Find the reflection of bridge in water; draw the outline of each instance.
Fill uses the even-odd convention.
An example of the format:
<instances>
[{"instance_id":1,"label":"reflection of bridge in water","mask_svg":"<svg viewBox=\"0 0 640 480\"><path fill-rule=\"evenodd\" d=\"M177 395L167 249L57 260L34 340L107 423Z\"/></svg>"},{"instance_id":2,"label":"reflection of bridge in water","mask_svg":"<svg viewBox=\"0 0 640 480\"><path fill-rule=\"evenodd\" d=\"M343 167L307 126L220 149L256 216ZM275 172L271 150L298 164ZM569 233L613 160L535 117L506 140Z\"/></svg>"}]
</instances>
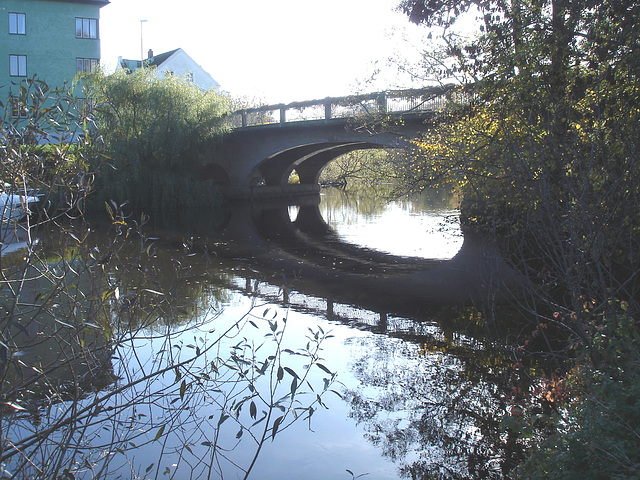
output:
<instances>
[{"instance_id":1,"label":"reflection of bridge in water","mask_svg":"<svg viewBox=\"0 0 640 480\"><path fill-rule=\"evenodd\" d=\"M377 314L376 329L386 330L386 322L392 315L429 321L429 312L438 307L481 302L500 294L500 290L511 280L510 272L495 250L477 238L466 236L461 250L451 260L440 260L400 257L360 247L342 241L324 222L317 204L310 200L299 208L296 218L292 221L287 204L269 207L245 206L234 208L216 250L219 256L238 259L243 283L230 287L248 293L256 293L256 282L266 282L273 286L266 288L265 295L271 302L281 297L284 304L291 307L291 297L298 291L306 296L297 307L304 311L311 309L330 318L337 316L340 309L351 308L364 309Z\"/></svg>"},{"instance_id":2,"label":"reflection of bridge in water","mask_svg":"<svg viewBox=\"0 0 640 480\"><path fill-rule=\"evenodd\" d=\"M410 145L410 139L429 128L437 112L443 110L454 95L452 87L433 87L424 89L395 91L266 106L236 112L228 120L235 129L224 138L222 155L206 161L201 173L202 178L213 178L225 186L228 198L257 199L276 198L319 193L318 179L322 170L328 163L342 155L357 150L388 148L400 148ZM288 181L293 170L299 175L300 184L289 186Z\"/></svg>"}]
</instances>

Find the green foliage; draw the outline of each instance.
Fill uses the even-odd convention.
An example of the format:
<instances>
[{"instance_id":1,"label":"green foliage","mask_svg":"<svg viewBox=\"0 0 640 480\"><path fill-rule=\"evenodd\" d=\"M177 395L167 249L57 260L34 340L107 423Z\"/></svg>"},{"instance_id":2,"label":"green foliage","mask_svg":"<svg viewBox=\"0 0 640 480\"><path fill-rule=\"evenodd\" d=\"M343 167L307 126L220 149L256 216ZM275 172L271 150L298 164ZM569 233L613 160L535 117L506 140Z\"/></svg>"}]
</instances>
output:
<instances>
[{"instance_id":1,"label":"green foliage","mask_svg":"<svg viewBox=\"0 0 640 480\"><path fill-rule=\"evenodd\" d=\"M519 468L519 477L530 479L615 479L638 478L640 474L640 384L638 380L640 373L640 354L638 350L639 330L632 318L623 314L606 320L594 339L597 352L603 359L599 368L595 368L586 361L569 374L567 380L578 394L569 405L564 414L564 420L557 423L557 432L542 442L528 460Z\"/></svg>"},{"instance_id":2,"label":"green foliage","mask_svg":"<svg viewBox=\"0 0 640 480\"><path fill-rule=\"evenodd\" d=\"M12 87L13 91L6 100L0 101L0 179L6 192L17 194L39 194L41 207L47 206L49 212L56 215L63 215L77 210L92 189L93 180L88 168L88 158L93 155L94 140L89 136L87 127L90 122L82 111L77 108L79 101L72 93L64 88L53 90L45 82L34 77Z\"/></svg>"},{"instance_id":3,"label":"green foliage","mask_svg":"<svg viewBox=\"0 0 640 480\"><path fill-rule=\"evenodd\" d=\"M176 76L158 77L154 69L142 69L134 72L118 71L110 76L100 72L86 77L95 106L95 113L99 130L104 140L112 168L101 171L100 200L130 201L134 209L157 213L167 208L180 209L209 205L221 201L212 181L203 182L198 179L204 156L215 149L217 140L226 130L223 118L232 105L230 99L213 91L201 91L188 81Z\"/></svg>"},{"instance_id":4,"label":"green foliage","mask_svg":"<svg viewBox=\"0 0 640 480\"><path fill-rule=\"evenodd\" d=\"M391 180L393 176L393 171L388 160L388 153L383 150L359 150L341 156L336 159L325 167L321 173L320 180L320 184L345 187L350 183L358 183L372 185L378 184L380 182L387 182Z\"/></svg>"},{"instance_id":5,"label":"green foliage","mask_svg":"<svg viewBox=\"0 0 640 480\"><path fill-rule=\"evenodd\" d=\"M473 103L451 104L433 131L416 142L419 153L400 164L408 190L446 183L458 185L464 196L462 211L464 229L479 231L495 240L521 279L515 298L539 325L548 325L563 342L536 327L536 336L546 339L546 348L572 360L563 381L573 387L562 417L546 417L548 440L538 436L539 450L521 470L522 478L637 478L640 458L639 415L640 371L637 321L640 311L640 257L640 188L637 181L640 171L637 155L640 132L640 43L640 3L572 2L561 0L499 2L408 0L402 6L413 22L444 27L441 50L424 55L428 73L474 82ZM462 13L473 7L478 8L478 36L466 41L448 29ZM527 339L523 353L532 351Z\"/></svg>"},{"instance_id":6,"label":"green foliage","mask_svg":"<svg viewBox=\"0 0 640 480\"><path fill-rule=\"evenodd\" d=\"M498 3L482 3L484 32L466 48L448 52L455 55L468 78L482 79L475 86L474 104L451 104L435 129L417 143L419 153L402 164L405 183L411 189L421 189L426 185L454 183L464 192L463 214L465 226L496 236L514 265L530 282L531 303L548 305L549 313L560 311L567 327L584 342L589 340L585 330L589 317L580 307L586 297L603 306L611 296L632 300L640 290L635 274L640 267L638 256L640 190L635 179L640 173L635 153L640 132L637 106L640 102L638 62L632 63L629 58L640 59L636 25L631 21L639 6L623 11L611 5L576 6L553 0L546 5L566 12L566 16L539 15L541 6L518 1L511 10L503 11ZM415 1L404 4L412 12L422 12L418 19L431 25L445 22L440 14L457 14L464 5ZM469 67L473 47L491 60ZM560 35L570 38L557 51L550 48L550 43Z\"/></svg>"}]
</instances>

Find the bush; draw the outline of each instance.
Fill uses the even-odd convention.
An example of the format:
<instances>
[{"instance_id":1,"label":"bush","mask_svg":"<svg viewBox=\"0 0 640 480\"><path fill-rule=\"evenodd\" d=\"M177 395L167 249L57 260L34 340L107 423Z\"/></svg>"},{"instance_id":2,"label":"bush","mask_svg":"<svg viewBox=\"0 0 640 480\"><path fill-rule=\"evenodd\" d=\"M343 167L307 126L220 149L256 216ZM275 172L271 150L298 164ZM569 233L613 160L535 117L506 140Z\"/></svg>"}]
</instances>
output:
<instances>
[{"instance_id":1,"label":"bush","mask_svg":"<svg viewBox=\"0 0 640 480\"><path fill-rule=\"evenodd\" d=\"M529 479L615 479L638 478L640 474L640 384L637 380L640 376L640 353L637 346L639 334L633 318L627 315L618 315L605 321L594 339L595 349L600 359L599 365L594 365L587 360L580 362L567 378L567 382L573 385L575 397L566 410L562 423L557 426L557 433L543 441L518 472L519 477Z\"/></svg>"},{"instance_id":2,"label":"bush","mask_svg":"<svg viewBox=\"0 0 640 480\"><path fill-rule=\"evenodd\" d=\"M201 91L183 78L172 76L160 78L153 69L142 69L131 73L121 70L111 75L99 72L86 77L95 107L97 126L104 141L111 168L102 171L98 199L101 206L104 200L129 201L135 209L144 209L153 214L168 208L178 209L209 205L213 201L220 202L220 195L211 182L199 182L197 173L202 161L202 154L215 148L217 141L226 130L224 116L231 107L231 99L212 91Z\"/></svg>"},{"instance_id":3,"label":"bush","mask_svg":"<svg viewBox=\"0 0 640 480\"><path fill-rule=\"evenodd\" d=\"M90 172L88 157L93 154L93 143L86 128L89 123L82 111L77 108L78 100L71 92L63 88L53 90L43 81L34 77L26 80L17 86L17 93L9 96L5 102L0 102L1 121L0 130L0 179L5 193L25 195L39 194L41 208L47 206L47 212L57 216L73 213L75 215L92 189L93 177Z\"/></svg>"}]
</instances>

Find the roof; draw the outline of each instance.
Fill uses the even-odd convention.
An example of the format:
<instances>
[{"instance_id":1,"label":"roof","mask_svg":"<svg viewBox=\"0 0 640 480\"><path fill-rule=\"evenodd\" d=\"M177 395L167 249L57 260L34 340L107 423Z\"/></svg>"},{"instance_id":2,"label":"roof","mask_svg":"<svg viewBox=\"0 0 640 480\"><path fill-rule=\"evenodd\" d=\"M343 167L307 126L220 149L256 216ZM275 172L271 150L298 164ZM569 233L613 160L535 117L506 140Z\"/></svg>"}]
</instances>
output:
<instances>
[{"instance_id":1,"label":"roof","mask_svg":"<svg viewBox=\"0 0 640 480\"><path fill-rule=\"evenodd\" d=\"M121 67L126 68L130 70L135 70L141 68L143 63L145 67L159 67L163 63L176 52L180 49L174 49L174 50L153 56L149 58L144 59L144 63L138 60L128 59L124 59L120 58L120 63Z\"/></svg>"},{"instance_id":2,"label":"roof","mask_svg":"<svg viewBox=\"0 0 640 480\"><path fill-rule=\"evenodd\" d=\"M159 66L176 52L180 49L174 49L174 50L160 54L156 55L145 61L145 65L150 66L154 66L158 67Z\"/></svg>"}]
</instances>

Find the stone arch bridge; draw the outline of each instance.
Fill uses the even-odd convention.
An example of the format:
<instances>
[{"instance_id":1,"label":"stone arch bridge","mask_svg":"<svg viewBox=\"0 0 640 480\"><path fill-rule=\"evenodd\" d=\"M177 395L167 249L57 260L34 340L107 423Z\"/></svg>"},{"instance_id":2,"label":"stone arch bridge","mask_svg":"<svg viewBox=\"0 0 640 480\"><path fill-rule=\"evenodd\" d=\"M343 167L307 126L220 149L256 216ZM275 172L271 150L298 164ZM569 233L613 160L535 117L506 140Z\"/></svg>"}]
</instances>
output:
<instances>
[{"instance_id":1,"label":"stone arch bridge","mask_svg":"<svg viewBox=\"0 0 640 480\"><path fill-rule=\"evenodd\" d=\"M266 106L238 111L228 117L233 129L224 139L221 156L214 161L205 162L201 178L213 177L226 187L227 198L257 200L313 194L319 192L318 179L323 168L331 161L344 154L357 150L405 147L418 133L427 129L436 112L442 110L455 93L454 87L433 87L424 89L395 91ZM299 174L300 184L290 185L287 180L294 169Z\"/></svg>"}]
</instances>

